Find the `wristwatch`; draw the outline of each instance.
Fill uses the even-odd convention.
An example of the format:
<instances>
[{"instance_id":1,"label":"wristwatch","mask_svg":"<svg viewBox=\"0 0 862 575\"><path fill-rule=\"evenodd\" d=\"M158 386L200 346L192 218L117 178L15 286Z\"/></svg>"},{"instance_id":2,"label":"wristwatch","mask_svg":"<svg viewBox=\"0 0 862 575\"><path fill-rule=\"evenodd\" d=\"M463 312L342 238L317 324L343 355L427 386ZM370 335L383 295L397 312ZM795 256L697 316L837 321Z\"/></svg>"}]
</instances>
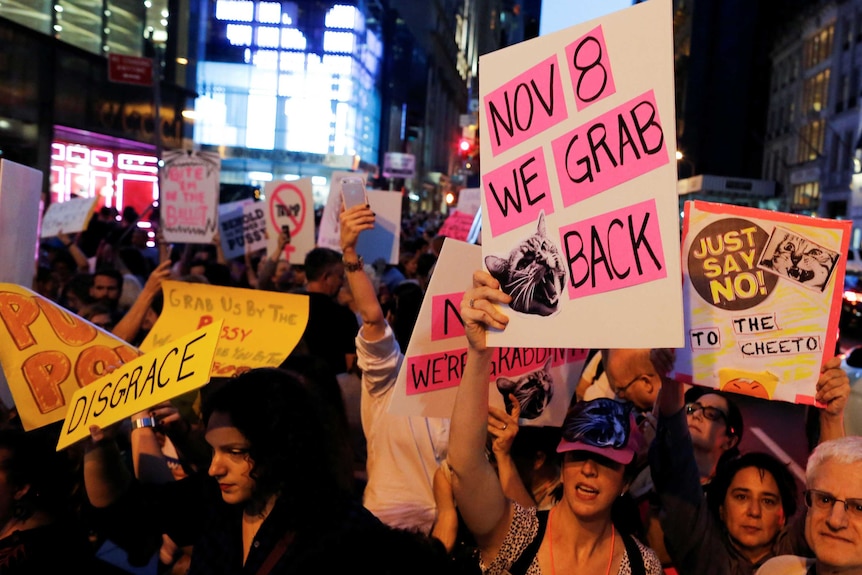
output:
<instances>
[{"instance_id":1,"label":"wristwatch","mask_svg":"<svg viewBox=\"0 0 862 575\"><path fill-rule=\"evenodd\" d=\"M155 428L157 425L156 419L151 416L143 417L131 420L131 426L132 430L139 429L144 427Z\"/></svg>"},{"instance_id":2,"label":"wristwatch","mask_svg":"<svg viewBox=\"0 0 862 575\"><path fill-rule=\"evenodd\" d=\"M364 261L361 255L359 255L357 261L352 262L345 260L342 256L342 262L344 266L346 272L355 272L364 269Z\"/></svg>"}]
</instances>

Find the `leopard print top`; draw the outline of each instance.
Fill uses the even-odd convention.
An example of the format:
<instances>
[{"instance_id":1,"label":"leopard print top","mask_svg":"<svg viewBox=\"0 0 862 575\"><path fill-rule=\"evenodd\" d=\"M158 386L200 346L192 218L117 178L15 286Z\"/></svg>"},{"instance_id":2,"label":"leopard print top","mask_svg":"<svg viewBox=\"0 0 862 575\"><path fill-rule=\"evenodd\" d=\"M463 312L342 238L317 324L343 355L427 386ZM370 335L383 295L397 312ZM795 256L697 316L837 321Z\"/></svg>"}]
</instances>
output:
<instances>
[{"instance_id":1,"label":"leopard print top","mask_svg":"<svg viewBox=\"0 0 862 575\"><path fill-rule=\"evenodd\" d=\"M513 503L514 507L514 512L509 531L499 552L490 565L486 565L484 561L480 561L480 566L484 575L505 575L524 550L537 534L539 524L535 508L524 508L517 503ZM646 575L663 575L663 570L660 562L654 551L635 539L643 559ZM624 553L617 575L631 575L631 567L628 554ZM536 556L527 570L527 575L543 575Z\"/></svg>"}]
</instances>

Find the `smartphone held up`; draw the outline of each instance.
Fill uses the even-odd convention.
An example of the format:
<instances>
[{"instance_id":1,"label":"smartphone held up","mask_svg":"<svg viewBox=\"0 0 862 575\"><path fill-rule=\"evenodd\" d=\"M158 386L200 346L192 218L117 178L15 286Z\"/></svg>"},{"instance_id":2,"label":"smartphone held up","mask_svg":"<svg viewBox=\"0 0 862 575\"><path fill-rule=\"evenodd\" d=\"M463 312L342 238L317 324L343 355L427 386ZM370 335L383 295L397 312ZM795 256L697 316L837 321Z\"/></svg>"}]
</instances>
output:
<instances>
[{"instance_id":1,"label":"smartphone held up","mask_svg":"<svg viewBox=\"0 0 862 575\"><path fill-rule=\"evenodd\" d=\"M345 177L341 179L341 193L343 203L345 210L357 205L367 205L368 201L364 179L360 177Z\"/></svg>"}]
</instances>

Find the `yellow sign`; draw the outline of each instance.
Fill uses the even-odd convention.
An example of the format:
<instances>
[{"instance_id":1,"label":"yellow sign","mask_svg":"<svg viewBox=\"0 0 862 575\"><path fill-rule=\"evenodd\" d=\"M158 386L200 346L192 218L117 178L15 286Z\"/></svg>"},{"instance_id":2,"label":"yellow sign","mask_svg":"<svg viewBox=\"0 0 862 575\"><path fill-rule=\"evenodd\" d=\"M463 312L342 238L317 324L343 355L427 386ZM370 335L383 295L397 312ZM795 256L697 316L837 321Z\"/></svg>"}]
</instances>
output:
<instances>
[{"instance_id":1,"label":"yellow sign","mask_svg":"<svg viewBox=\"0 0 862 575\"><path fill-rule=\"evenodd\" d=\"M308 321L309 307L308 296L304 295L172 281L166 281L162 284L164 307L157 322L141 345L141 350L146 352L161 346L195 329L223 320L211 373L212 377L230 377L258 367L278 367L298 343L304 332Z\"/></svg>"},{"instance_id":2,"label":"yellow sign","mask_svg":"<svg viewBox=\"0 0 862 575\"><path fill-rule=\"evenodd\" d=\"M0 360L13 398L24 427L28 431L61 420L65 417L68 403L75 391L92 383L119 366L138 357L140 353L136 348L45 298L26 288L10 283L0 283Z\"/></svg>"},{"instance_id":3,"label":"yellow sign","mask_svg":"<svg viewBox=\"0 0 862 575\"><path fill-rule=\"evenodd\" d=\"M86 388L78 390L73 397L63 425L57 447L58 451L88 436L91 424L106 427L154 405L205 385L210 380L209 373L222 323L220 320L129 362Z\"/></svg>"}]
</instances>

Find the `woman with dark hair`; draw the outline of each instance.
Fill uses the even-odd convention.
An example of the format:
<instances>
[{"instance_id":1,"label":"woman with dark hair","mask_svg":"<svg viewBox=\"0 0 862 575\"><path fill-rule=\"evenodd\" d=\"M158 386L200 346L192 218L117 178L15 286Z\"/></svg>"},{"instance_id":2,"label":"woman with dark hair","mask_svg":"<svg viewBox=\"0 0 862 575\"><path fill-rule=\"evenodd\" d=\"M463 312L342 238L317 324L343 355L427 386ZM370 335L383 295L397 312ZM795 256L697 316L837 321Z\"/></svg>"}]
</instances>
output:
<instances>
[{"instance_id":1,"label":"woman with dark hair","mask_svg":"<svg viewBox=\"0 0 862 575\"><path fill-rule=\"evenodd\" d=\"M181 480L160 485L143 484L131 479L115 451L96 425L90 429L94 442L84 456L86 491L106 535L125 549L147 537L165 533L180 546L193 545L189 574L214 575L240 573L259 574L316 573L320 563L340 553L346 541L361 536L368 543L367 560L376 552L385 553L388 540L384 526L358 504L343 480L340 448L323 403L301 376L283 369L259 368L230 379L205 395L202 411L206 427L205 438L212 448L212 461L206 474L194 474Z\"/></svg>"},{"instance_id":2,"label":"woman with dark hair","mask_svg":"<svg viewBox=\"0 0 862 575\"><path fill-rule=\"evenodd\" d=\"M482 569L486 575L525 573L532 575L547 573L661 574L661 564L653 551L631 536L619 532L612 520L612 507L615 500L627 491L634 474L642 437L633 420L631 405L604 398L574 404L566 416L556 451L562 454L562 498L548 511L537 512L536 507L525 507L505 497L499 478L485 454L485 443L488 431L488 386L493 352L486 344L486 328L505 329L508 319L495 304L507 304L512 299L500 290L500 283L483 270L473 274L473 286L463 296L461 311L468 343L467 357L453 412L448 460L457 506L479 549Z\"/></svg>"}]
</instances>

